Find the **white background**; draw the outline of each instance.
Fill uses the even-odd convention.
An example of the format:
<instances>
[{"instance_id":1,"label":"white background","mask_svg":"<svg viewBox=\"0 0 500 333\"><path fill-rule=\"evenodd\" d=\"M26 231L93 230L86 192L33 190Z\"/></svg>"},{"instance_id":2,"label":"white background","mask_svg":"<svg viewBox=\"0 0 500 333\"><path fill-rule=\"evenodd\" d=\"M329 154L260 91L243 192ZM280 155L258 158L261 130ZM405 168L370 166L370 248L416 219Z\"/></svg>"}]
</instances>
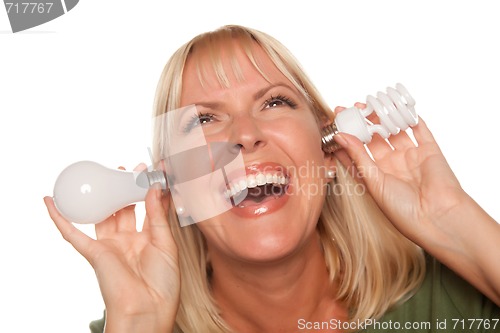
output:
<instances>
[{"instance_id":1,"label":"white background","mask_svg":"<svg viewBox=\"0 0 500 333\"><path fill-rule=\"evenodd\" d=\"M0 7L0 145L1 161L0 302L1 325L11 324L10 332L87 332L88 321L101 317L103 305L93 271L88 263L62 239L46 213L41 197L51 194L53 184L60 170L72 162L84 159L94 160L113 168L122 165L130 169L142 161L149 162L147 148L150 144L150 118L155 87L163 66L174 50L197 34L227 24L242 24L262 30L281 40L297 57L332 107L339 105L348 106L397 82L404 83L417 101L417 110L426 119L463 186L495 219L500 219L497 170L500 75L500 63L498 4L494 1L269 1L153 1L98 1L82 0L73 10L58 19L22 33L12 34L5 10Z\"/></svg>"}]
</instances>

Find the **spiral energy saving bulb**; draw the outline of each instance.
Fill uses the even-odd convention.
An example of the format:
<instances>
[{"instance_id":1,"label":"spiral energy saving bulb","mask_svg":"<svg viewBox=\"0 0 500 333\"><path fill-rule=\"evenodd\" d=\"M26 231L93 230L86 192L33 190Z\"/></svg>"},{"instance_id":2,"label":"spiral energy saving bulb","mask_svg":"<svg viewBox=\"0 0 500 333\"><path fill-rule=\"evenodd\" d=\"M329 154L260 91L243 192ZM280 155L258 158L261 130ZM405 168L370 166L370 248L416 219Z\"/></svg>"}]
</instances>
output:
<instances>
[{"instance_id":1,"label":"spiral energy saving bulb","mask_svg":"<svg viewBox=\"0 0 500 333\"><path fill-rule=\"evenodd\" d=\"M99 223L120 209L135 202L143 201L150 186L155 183L160 183L163 189L166 189L166 179L163 171L156 171L128 172L110 169L92 161L82 161L73 164L64 169L58 177L54 187L54 202L61 215L71 222L87 224Z\"/></svg>"},{"instance_id":2,"label":"spiral energy saving bulb","mask_svg":"<svg viewBox=\"0 0 500 333\"><path fill-rule=\"evenodd\" d=\"M373 134L377 133L381 136L386 139L391 135L395 135L401 130L405 130L411 126L415 126L418 122L418 117L414 107L415 101L403 85L398 83L395 89L390 87L386 89L388 93L378 92L376 98L372 96L367 96L365 109L351 108L346 109L337 114L332 124L324 128L322 132L322 147L325 152L331 153L338 149L339 147L333 138L339 132L347 133L358 137L363 143L370 143ZM374 111L380 120L380 124L374 124L365 119Z\"/></svg>"}]
</instances>

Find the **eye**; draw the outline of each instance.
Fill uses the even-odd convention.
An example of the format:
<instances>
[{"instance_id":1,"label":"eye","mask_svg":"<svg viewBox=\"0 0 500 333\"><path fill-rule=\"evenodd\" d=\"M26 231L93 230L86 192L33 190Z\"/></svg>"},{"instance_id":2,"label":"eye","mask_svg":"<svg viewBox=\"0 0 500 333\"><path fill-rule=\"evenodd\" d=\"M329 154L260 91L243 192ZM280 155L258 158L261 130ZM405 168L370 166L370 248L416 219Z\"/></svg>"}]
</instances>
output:
<instances>
[{"instance_id":1,"label":"eye","mask_svg":"<svg viewBox=\"0 0 500 333\"><path fill-rule=\"evenodd\" d=\"M204 125L205 124L210 123L215 119L215 115L210 113L200 113L192 116L191 118L184 127L183 130L185 133L189 133L191 130L200 125Z\"/></svg>"},{"instance_id":2,"label":"eye","mask_svg":"<svg viewBox=\"0 0 500 333\"><path fill-rule=\"evenodd\" d=\"M290 107L294 110L297 106L297 104L291 99L283 95L278 95L275 97L272 96L264 102L264 108L269 109L281 107L286 106Z\"/></svg>"}]
</instances>

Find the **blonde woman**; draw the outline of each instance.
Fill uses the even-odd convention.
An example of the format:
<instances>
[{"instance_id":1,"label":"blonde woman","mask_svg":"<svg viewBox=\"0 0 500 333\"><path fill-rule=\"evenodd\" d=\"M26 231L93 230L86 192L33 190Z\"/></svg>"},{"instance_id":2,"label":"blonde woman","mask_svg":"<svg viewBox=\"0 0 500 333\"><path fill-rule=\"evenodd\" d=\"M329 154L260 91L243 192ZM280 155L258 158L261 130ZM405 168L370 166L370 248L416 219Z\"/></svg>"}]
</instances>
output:
<instances>
[{"instance_id":1,"label":"blonde woman","mask_svg":"<svg viewBox=\"0 0 500 333\"><path fill-rule=\"evenodd\" d=\"M321 150L321 129L331 121L332 113L294 58L279 42L262 32L238 26L227 26L196 37L178 50L166 65L158 86L155 108L156 116L196 104L196 117L183 124L185 134L201 128L207 140L232 142L240 149L245 165L244 181L268 171L283 179L277 192L250 195L229 211L184 227L179 226L178 215L193 220L198 202L184 202L186 207L173 207L171 195L163 195L160 188L150 190L146 199L146 218L142 232L136 232L134 208L126 208L96 226L97 240L89 238L58 214L51 198L45 198L49 213L62 234L90 263L95 269L106 307L106 318L91 324L92 332L318 332L410 330L468 329L472 319L476 331L499 330L500 278L500 226L463 191L423 120L413 130L418 146L403 132L389 139L392 147L378 137L368 144L373 160L360 141L350 135L338 135L335 140L342 149L331 155ZM165 125L155 132L156 159L164 159L166 141L173 139Z\"/></svg>"}]
</instances>

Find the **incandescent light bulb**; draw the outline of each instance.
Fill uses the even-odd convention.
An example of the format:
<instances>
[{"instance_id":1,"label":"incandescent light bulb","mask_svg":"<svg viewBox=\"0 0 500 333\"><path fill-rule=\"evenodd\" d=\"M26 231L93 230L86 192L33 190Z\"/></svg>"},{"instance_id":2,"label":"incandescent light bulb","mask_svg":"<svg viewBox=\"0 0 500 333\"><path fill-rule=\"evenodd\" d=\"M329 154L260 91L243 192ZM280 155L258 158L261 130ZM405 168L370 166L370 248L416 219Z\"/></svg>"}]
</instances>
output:
<instances>
[{"instance_id":1,"label":"incandescent light bulb","mask_svg":"<svg viewBox=\"0 0 500 333\"><path fill-rule=\"evenodd\" d=\"M135 202L143 201L150 186L158 181L166 190L166 179L163 171L155 171L129 172L107 168L97 163L89 161L81 161L73 164L64 169L56 180L53 199L57 208L63 217L72 222L87 224L97 223L102 221L120 209Z\"/></svg>"}]
</instances>

